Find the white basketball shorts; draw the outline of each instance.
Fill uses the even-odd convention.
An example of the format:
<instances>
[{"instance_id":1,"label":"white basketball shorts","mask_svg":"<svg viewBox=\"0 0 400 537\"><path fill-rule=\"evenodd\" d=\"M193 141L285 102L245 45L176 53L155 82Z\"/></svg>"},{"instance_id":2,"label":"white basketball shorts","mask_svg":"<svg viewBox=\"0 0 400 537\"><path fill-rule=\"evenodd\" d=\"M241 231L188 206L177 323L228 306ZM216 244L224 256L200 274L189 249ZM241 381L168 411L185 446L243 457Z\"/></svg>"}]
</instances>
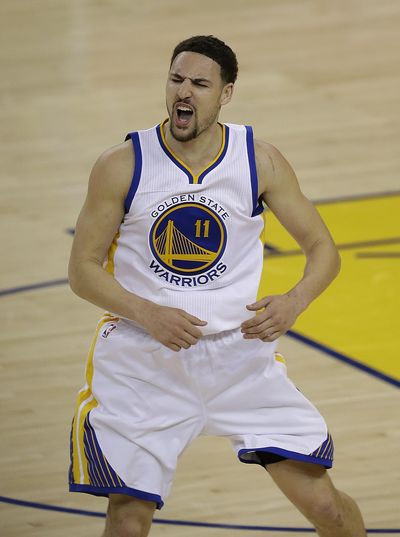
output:
<instances>
[{"instance_id":1,"label":"white basketball shorts","mask_svg":"<svg viewBox=\"0 0 400 537\"><path fill-rule=\"evenodd\" d=\"M200 435L217 435L229 438L241 462L262 464L256 452L268 452L288 458L322 465L328 468L332 466L333 443L323 419L317 410L288 379L283 358L275 352L276 344L244 339L239 329L203 337L196 345L176 353L163 346L145 332L126 321L107 314L99 322L86 369L86 385L79 393L71 434L70 490L106 496L113 492L155 502L160 509L170 490L178 459L190 442Z\"/></svg>"}]
</instances>

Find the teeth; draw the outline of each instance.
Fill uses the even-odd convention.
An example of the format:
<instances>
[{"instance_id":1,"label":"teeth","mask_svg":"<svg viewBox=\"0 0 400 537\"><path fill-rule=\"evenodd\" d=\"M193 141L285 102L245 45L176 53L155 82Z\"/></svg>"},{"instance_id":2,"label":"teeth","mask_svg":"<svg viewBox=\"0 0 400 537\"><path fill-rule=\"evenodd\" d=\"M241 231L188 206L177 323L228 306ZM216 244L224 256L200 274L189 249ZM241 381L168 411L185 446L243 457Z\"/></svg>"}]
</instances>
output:
<instances>
[{"instance_id":1,"label":"teeth","mask_svg":"<svg viewBox=\"0 0 400 537\"><path fill-rule=\"evenodd\" d=\"M188 107L183 106L179 106L178 109L179 110L185 112L192 112L192 109Z\"/></svg>"}]
</instances>

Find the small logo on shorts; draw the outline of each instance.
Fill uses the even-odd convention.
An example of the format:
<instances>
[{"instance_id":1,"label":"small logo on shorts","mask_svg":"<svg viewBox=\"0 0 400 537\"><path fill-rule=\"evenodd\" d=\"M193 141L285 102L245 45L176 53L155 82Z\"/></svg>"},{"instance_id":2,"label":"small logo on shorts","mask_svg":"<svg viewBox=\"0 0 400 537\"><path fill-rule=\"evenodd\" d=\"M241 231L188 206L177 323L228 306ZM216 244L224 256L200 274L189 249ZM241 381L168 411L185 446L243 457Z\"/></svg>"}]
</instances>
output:
<instances>
[{"instance_id":1,"label":"small logo on shorts","mask_svg":"<svg viewBox=\"0 0 400 537\"><path fill-rule=\"evenodd\" d=\"M115 323L111 323L103 330L102 335L103 338L107 338L108 336L113 330L117 328L117 326Z\"/></svg>"}]
</instances>

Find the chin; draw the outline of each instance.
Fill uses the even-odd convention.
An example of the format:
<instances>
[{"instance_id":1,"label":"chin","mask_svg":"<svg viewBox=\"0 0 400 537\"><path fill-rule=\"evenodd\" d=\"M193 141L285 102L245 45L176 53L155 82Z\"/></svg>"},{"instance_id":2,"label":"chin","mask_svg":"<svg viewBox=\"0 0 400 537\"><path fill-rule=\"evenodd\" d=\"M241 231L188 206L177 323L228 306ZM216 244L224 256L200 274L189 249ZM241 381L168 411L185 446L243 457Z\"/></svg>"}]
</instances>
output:
<instances>
[{"instance_id":1,"label":"chin","mask_svg":"<svg viewBox=\"0 0 400 537\"><path fill-rule=\"evenodd\" d=\"M187 131L179 131L181 130L176 131L171 124L170 131L171 133L175 140L176 140L180 142L184 142L192 140L197 137L197 129L195 128L191 130Z\"/></svg>"}]
</instances>

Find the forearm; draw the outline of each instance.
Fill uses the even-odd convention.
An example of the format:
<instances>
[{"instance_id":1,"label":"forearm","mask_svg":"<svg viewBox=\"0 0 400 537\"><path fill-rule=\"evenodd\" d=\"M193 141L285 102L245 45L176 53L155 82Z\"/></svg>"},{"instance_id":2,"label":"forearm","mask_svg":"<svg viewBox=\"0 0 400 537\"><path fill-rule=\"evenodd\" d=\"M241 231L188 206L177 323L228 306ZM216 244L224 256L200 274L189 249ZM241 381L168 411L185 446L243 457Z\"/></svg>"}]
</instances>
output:
<instances>
[{"instance_id":1,"label":"forearm","mask_svg":"<svg viewBox=\"0 0 400 537\"><path fill-rule=\"evenodd\" d=\"M92 303L117 315L133 320L143 327L151 336L164 345L174 351L186 349L195 344L203 336L198 326L204 326L208 323L201 320L180 309L158 305L124 289L98 262L86 260L77 264L76 261L70 262L69 275L71 289L80 297Z\"/></svg>"},{"instance_id":2,"label":"forearm","mask_svg":"<svg viewBox=\"0 0 400 537\"><path fill-rule=\"evenodd\" d=\"M340 257L336 248L332 242L328 241L322 241L314 244L306 254L307 259L303 276L301 280L287 293L290 297L295 299L299 312L299 314L307 308L309 304L325 290L337 275L340 269Z\"/></svg>"},{"instance_id":3,"label":"forearm","mask_svg":"<svg viewBox=\"0 0 400 537\"><path fill-rule=\"evenodd\" d=\"M95 261L88 261L78 263L70 263L69 272L69 279L71 288L75 294L101 308L137 322L141 325L141 318L143 314L150 302L137 295L126 290L116 281L112 274L108 273L104 268Z\"/></svg>"}]
</instances>

